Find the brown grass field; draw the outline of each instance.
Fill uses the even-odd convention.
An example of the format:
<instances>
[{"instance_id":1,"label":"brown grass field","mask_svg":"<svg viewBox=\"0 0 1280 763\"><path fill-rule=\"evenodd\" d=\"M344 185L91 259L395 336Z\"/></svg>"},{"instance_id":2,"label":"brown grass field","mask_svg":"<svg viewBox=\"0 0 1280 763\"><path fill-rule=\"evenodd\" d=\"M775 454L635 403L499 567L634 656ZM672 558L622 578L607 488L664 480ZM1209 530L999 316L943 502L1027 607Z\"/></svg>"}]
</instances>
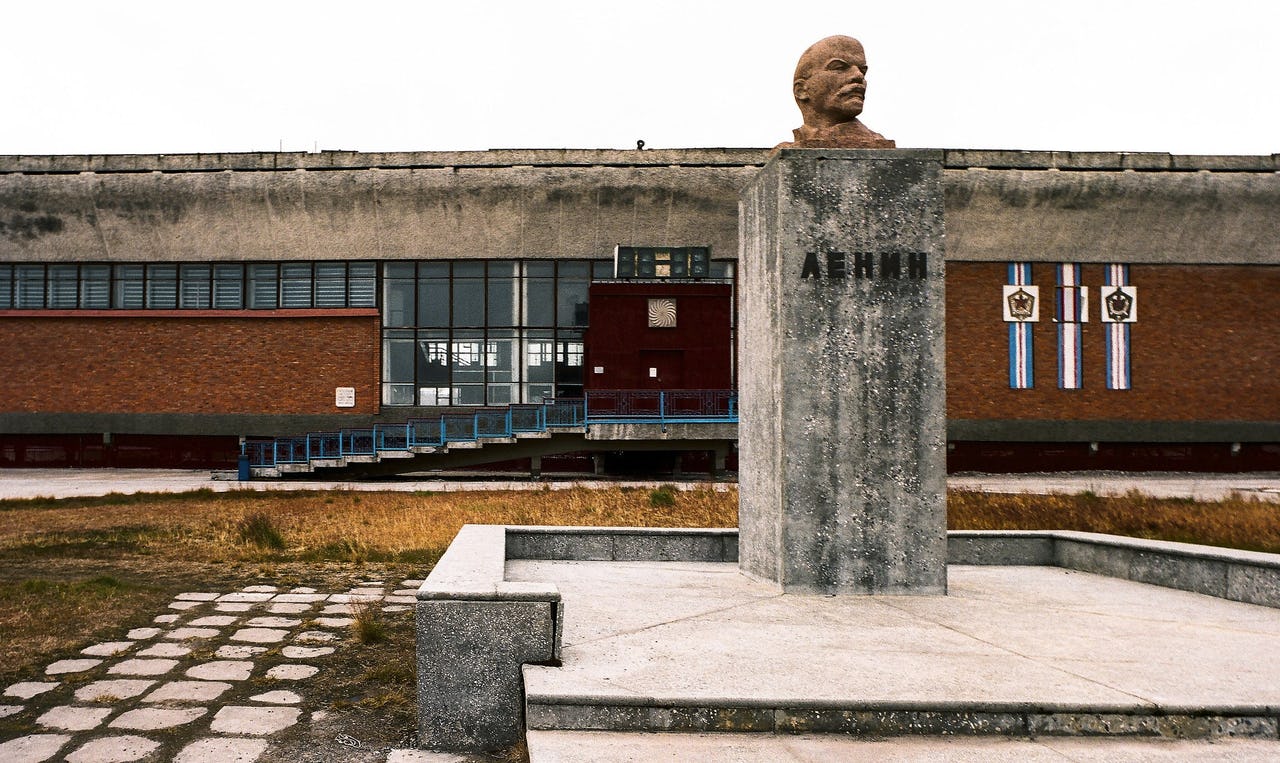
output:
<instances>
[{"instance_id":1,"label":"brown grass field","mask_svg":"<svg viewBox=\"0 0 1280 763\"><path fill-rule=\"evenodd\" d=\"M729 527L737 525L737 489L680 491L665 487L654 490L625 488L453 493L358 492L212 492L0 501L0 685L36 676L40 665L71 655L93 641L116 638L124 629L146 625L175 593L186 590L226 590L247 584L310 585L331 589L373 576L391 581L425 577L463 523L620 526ZM947 501L951 529L1071 529L1280 552L1280 504L1240 499L1212 502L1150 498L1134 493L1120 497L1007 495L952 491ZM320 700L335 709L368 713L368 734L413 728L412 621L408 615L378 624L385 632L375 640L353 631L358 664L349 674L327 673Z\"/></svg>"}]
</instances>

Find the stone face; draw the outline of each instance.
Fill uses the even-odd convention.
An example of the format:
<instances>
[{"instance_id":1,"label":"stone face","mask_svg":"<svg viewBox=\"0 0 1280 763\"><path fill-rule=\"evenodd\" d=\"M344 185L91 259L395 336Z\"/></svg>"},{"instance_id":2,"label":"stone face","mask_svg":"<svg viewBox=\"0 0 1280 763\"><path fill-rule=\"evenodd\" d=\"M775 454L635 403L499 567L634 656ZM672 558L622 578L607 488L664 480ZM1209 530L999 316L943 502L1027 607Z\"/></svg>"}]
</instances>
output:
<instances>
[{"instance_id":1,"label":"stone face","mask_svg":"<svg viewBox=\"0 0 1280 763\"><path fill-rule=\"evenodd\" d=\"M290 628L298 625L302 622L298 619L275 616L264 616L250 619L245 624L250 627L273 628Z\"/></svg>"},{"instance_id":2,"label":"stone face","mask_svg":"<svg viewBox=\"0 0 1280 763\"><path fill-rule=\"evenodd\" d=\"M167 708L141 708L128 711L115 718L109 725L110 727L137 730L153 730L171 728L189 723L206 714L208 709L202 707L188 708Z\"/></svg>"},{"instance_id":3,"label":"stone face","mask_svg":"<svg viewBox=\"0 0 1280 763\"><path fill-rule=\"evenodd\" d=\"M284 707L254 707L229 705L220 709L214 717L210 727L214 732L245 735L266 735L278 732L296 723L301 712L298 708Z\"/></svg>"},{"instance_id":4,"label":"stone face","mask_svg":"<svg viewBox=\"0 0 1280 763\"><path fill-rule=\"evenodd\" d=\"M126 679L95 681L76 690L75 696L78 701L85 702L111 702L136 696L142 693L152 686L156 682L151 680Z\"/></svg>"},{"instance_id":5,"label":"stone face","mask_svg":"<svg viewBox=\"0 0 1280 763\"><path fill-rule=\"evenodd\" d=\"M740 342L758 362L744 363L741 371L740 478L740 565L744 572L797 593L943 594L946 590L945 481L945 395L941 153L934 151L783 150L779 151L743 192L741 221Z\"/></svg>"},{"instance_id":6,"label":"stone face","mask_svg":"<svg viewBox=\"0 0 1280 763\"><path fill-rule=\"evenodd\" d=\"M267 651L267 647L242 645L226 645L216 649L215 656L221 659L238 660L250 658L256 655Z\"/></svg>"},{"instance_id":7,"label":"stone face","mask_svg":"<svg viewBox=\"0 0 1280 763\"><path fill-rule=\"evenodd\" d=\"M124 763L141 759L149 755L160 747L159 743L140 736L127 735L129 736L114 736L91 740L70 754L66 758L67 763Z\"/></svg>"},{"instance_id":8,"label":"stone face","mask_svg":"<svg viewBox=\"0 0 1280 763\"><path fill-rule=\"evenodd\" d=\"M265 739L215 737L197 740L184 747L175 758L175 763L251 763L259 758L269 745Z\"/></svg>"},{"instance_id":9,"label":"stone face","mask_svg":"<svg viewBox=\"0 0 1280 763\"><path fill-rule=\"evenodd\" d=\"M243 628L235 632L230 638L234 641L238 641L254 643L275 643L284 639L288 632L280 629L262 628Z\"/></svg>"},{"instance_id":10,"label":"stone face","mask_svg":"<svg viewBox=\"0 0 1280 763\"><path fill-rule=\"evenodd\" d=\"M174 681L161 686L144 698L143 702L208 702L215 699L227 690L231 688L232 684L218 681Z\"/></svg>"},{"instance_id":11,"label":"stone face","mask_svg":"<svg viewBox=\"0 0 1280 763\"><path fill-rule=\"evenodd\" d=\"M127 675L158 675L168 672L178 665L177 660L171 659L129 659L121 662L111 667L108 672L112 674Z\"/></svg>"},{"instance_id":12,"label":"stone face","mask_svg":"<svg viewBox=\"0 0 1280 763\"><path fill-rule=\"evenodd\" d=\"M0 743L0 760L11 761L22 761L33 763L50 759L72 738L68 735L56 734L34 734L6 741Z\"/></svg>"},{"instance_id":13,"label":"stone face","mask_svg":"<svg viewBox=\"0 0 1280 763\"><path fill-rule=\"evenodd\" d=\"M311 665L299 664L286 664L273 667L267 671L266 677L275 680L299 680L311 677L320 671L318 668Z\"/></svg>"},{"instance_id":14,"label":"stone face","mask_svg":"<svg viewBox=\"0 0 1280 763\"><path fill-rule=\"evenodd\" d=\"M106 657L114 656L127 650L136 642L130 641L119 641L117 642L107 642L94 645L81 650L81 653L89 656Z\"/></svg>"},{"instance_id":15,"label":"stone face","mask_svg":"<svg viewBox=\"0 0 1280 763\"><path fill-rule=\"evenodd\" d=\"M216 628L200 627L184 627L176 628L167 634L165 638L174 640L203 639L212 638L218 635L220 631Z\"/></svg>"},{"instance_id":16,"label":"stone face","mask_svg":"<svg viewBox=\"0 0 1280 763\"><path fill-rule=\"evenodd\" d=\"M189 647L178 644L165 642L161 642L138 652L138 656L143 657L182 657L192 652Z\"/></svg>"},{"instance_id":17,"label":"stone face","mask_svg":"<svg viewBox=\"0 0 1280 763\"><path fill-rule=\"evenodd\" d=\"M59 706L50 709L37 718L36 722L43 726L71 731L82 731L96 728L111 712L110 708Z\"/></svg>"},{"instance_id":18,"label":"stone face","mask_svg":"<svg viewBox=\"0 0 1280 763\"><path fill-rule=\"evenodd\" d=\"M88 670L102 663L102 659L72 659L56 661L47 666L45 671L47 675L56 675L81 672Z\"/></svg>"},{"instance_id":19,"label":"stone face","mask_svg":"<svg viewBox=\"0 0 1280 763\"><path fill-rule=\"evenodd\" d=\"M299 704L302 700L301 696L292 691L282 690L276 690L249 697L251 701L269 704Z\"/></svg>"},{"instance_id":20,"label":"stone face","mask_svg":"<svg viewBox=\"0 0 1280 763\"><path fill-rule=\"evenodd\" d=\"M331 654L335 651L333 647L310 647L286 646L281 650L281 654L288 659L308 659L327 655Z\"/></svg>"},{"instance_id":21,"label":"stone face","mask_svg":"<svg viewBox=\"0 0 1280 763\"><path fill-rule=\"evenodd\" d=\"M28 699L56 688L60 685L58 682L18 682L7 687L4 693L5 696L16 697L22 699Z\"/></svg>"},{"instance_id":22,"label":"stone face","mask_svg":"<svg viewBox=\"0 0 1280 763\"><path fill-rule=\"evenodd\" d=\"M223 660L224 661L213 661L197 665L187 670L186 675L195 679L215 681L238 681L247 680L252 671L253 665L252 661L245 661Z\"/></svg>"},{"instance_id":23,"label":"stone face","mask_svg":"<svg viewBox=\"0 0 1280 763\"><path fill-rule=\"evenodd\" d=\"M223 627L234 623L238 618L234 615L212 615L194 619L187 625L201 627Z\"/></svg>"}]
</instances>

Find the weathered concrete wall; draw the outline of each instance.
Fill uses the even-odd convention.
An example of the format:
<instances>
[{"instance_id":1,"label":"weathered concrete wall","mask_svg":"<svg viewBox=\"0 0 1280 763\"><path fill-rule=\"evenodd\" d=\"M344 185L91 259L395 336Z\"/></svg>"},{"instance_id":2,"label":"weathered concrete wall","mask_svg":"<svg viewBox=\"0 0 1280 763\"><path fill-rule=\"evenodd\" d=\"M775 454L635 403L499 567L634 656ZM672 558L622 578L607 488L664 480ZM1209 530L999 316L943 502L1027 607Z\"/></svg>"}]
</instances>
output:
<instances>
[{"instance_id":1,"label":"weathered concrete wall","mask_svg":"<svg viewBox=\"0 0 1280 763\"><path fill-rule=\"evenodd\" d=\"M769 155L761 149L675 149L650 151L538 150L464 152L183 155L169 156L0 156L0 261L123 261L364 259L503 257L605 257L616 243L710 245L716 258L736 257L737 195ZM1280 262L1280 168L1275 157L1207 157L1142 154L949 150L944 152L948 259L1276 264Z\"/></svg>"},{"instance_id":2,"label":"weathered concrete wall","mask_svg":"<svg viewBox=\"0 0 1280 763\"><path fill-rule=\"evenodd\" d=\"M902 150L782 150L743 193L742 209L740 494L741 568L747 575L775 583L787 592L834 594L940 594L946 591L944 288L941 152Z\"/></svg>"}]
</instances>

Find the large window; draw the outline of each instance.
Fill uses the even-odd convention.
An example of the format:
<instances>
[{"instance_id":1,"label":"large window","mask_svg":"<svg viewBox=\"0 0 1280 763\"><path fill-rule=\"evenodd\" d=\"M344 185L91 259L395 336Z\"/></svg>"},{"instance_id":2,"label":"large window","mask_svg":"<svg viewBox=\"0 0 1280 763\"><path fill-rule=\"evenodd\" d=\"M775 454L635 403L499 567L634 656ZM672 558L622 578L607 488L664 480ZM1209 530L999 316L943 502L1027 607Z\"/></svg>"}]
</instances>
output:
<instances>
[{"instance_id":1,"label":"large window","mask_svg":"<svg viewBox=\"0 0 1280 763\"><path fill-rule=\"evenodd\" d=\"M612 261L477 260L473 261L390 262L383 266L384 373L383 405L499 405L581 395L583 386L583 330L587 324L587 295L591 279L612 277Z\"/></svg>"},{"instance_id":2,"label":"large window","mask_svg":"<svg viewBox=\"0 0 1280 763\"><path fill-rule=\"evenodd\" d=\"M304 262L300 263L194 263L106 264L100 263L0 264L0 309L254 309L354 307L377 307L377 262Z\"/></svg>"}]
</instances>

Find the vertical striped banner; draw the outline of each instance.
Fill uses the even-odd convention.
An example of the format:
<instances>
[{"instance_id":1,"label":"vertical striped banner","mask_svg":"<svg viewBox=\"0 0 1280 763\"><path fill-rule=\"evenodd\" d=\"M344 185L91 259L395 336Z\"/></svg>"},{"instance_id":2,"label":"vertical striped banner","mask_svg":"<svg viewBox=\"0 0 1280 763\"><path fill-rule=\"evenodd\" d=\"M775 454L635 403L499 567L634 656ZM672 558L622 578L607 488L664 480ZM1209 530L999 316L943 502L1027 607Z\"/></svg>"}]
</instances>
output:
<instances>
[{"instance_id":1,"label":"vertical striped banner","mask_svg":"<svg viewBox=\"0 0 1280 763\"><path fill-rule=\"evenodd\" d=\"M1033 323L1027 321L1009 322L1008 328L1009 336L1009 387L1015 389L1028 389L1034 387L1033 360L1033 340L1032 333ZM1013 263L1008 264L1008 284L1021 286L1032 285L1031 263Z\"/></svg>"},{"instance_id":2,"label":"vertical striped banner","mask_svg":"<svg viewBox=\"0 0 1280 763\"><path fill-rule=\"evenodd\" d=\"M1107 389L1125 390L1131 389L1130 362L1130 323L1113 322L1106 325L1107 380ZM1122 264L1108 264L1105 271L1105 285L1110 286L1120 286L1129 285L1129 266Z\"/></svg>"},{"instance_id":3,"label":"vertical striped banner","mask_svg":"<svg viewBox=\"0 0 1280 763\"><path fill-rule=\"evenodd\" d=\"M1058 386L1062 389L1080 389L1082 385L1082 322L1087 320L1087 304L1084 290L1080 283L1080 264L1059 263L1057 267L1056 312L1058 323Z\"/></svg>"}]
</instances>

